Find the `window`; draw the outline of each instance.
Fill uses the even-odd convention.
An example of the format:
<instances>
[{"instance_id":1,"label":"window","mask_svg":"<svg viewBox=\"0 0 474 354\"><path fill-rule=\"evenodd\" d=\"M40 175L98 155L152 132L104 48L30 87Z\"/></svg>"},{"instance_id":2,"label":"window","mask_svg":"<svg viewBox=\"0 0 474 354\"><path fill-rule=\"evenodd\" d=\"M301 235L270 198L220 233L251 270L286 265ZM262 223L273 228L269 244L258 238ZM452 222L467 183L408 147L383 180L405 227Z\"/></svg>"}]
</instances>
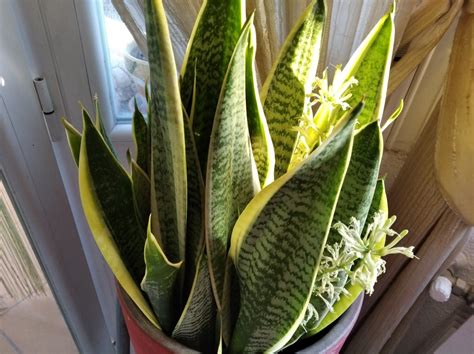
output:
<instances>
[{"instance_id":1,"label":"window","mask_svg":"<svg viewBox=\"0 0 474 354\"><path fill-rule=\"evenodd\" d=\"M137 45L113 4L112 0L103 0L97 2L100 21L105 54L110 97L112 103L114 118L117 123L124 123L130 121L134 107L134 99L136 99L139 107L142 112L146 112L146 102L144 88L149 75L149 71L148 64L145 57ZM139 17L139 9L134 9L132 4L126 4L130 14L135 14Z\"/></svg>"}]
</instances>

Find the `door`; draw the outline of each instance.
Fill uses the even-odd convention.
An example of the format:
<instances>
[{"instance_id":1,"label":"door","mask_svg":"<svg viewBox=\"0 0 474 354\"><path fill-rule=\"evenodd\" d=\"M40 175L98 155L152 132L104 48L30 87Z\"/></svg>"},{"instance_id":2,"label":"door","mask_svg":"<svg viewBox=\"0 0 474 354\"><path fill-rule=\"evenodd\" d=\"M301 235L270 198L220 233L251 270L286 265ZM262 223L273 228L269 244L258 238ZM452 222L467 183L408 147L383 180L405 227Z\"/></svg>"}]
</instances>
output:
<instances>
[{"instance_id":1,"label":"door","mask_svg":"<svg viewBox=\"0 0 474 354\"><path fill-rule=\"evenodd\" d=\"M113 353L114 349L113 319L99 302L110 302L114 307L114 299L97 293L94 283L105 283L109 280L106 269L92 244L84 241L89 237L80 231L78 219L74 217L63 179L70 179L72 187L75 182L74 177L58 164L57 155L64 155L66 143L59 125L60 105L53 101L55 112L44 117L33 85L33 79L49 70L39 68L39 62L34 62L31 52L38 43L29 43L24 19L19 11L19 2L11 0L0 1L0 195L2 208L0 215L3 227L0 239L0 264L6 259L4 266L0 265L0 292L2 304L14 306L15 302L31 298L44 300L41 306L32 305L20 313L29 325L41 316L43 326L28 332L25 326L18 324L15 333L8 329L11 321L18 320L18 316L0 317L0 352L7 352L5 347L14 352L56 352ZM34 336L41 330L45 331L55 325L67 342L62 348L55 343L43 351L38 341L35 346ZM24 346L19 337L28 340L33 347Z\"/></svg>"},{"instance_id":2,"label":"door","mask_svg":"<svg viewBox=\"0 0 474 354\"><path fill-rule=\"evenodd\" d=\"M41 266L31 244L28 229L22 218L20 208L16 205L14 196L4 173L0 169L0 352L5 354L12 353L77 353L78 351L70 331L64 319Z\"/></svg>"}]
</instances>

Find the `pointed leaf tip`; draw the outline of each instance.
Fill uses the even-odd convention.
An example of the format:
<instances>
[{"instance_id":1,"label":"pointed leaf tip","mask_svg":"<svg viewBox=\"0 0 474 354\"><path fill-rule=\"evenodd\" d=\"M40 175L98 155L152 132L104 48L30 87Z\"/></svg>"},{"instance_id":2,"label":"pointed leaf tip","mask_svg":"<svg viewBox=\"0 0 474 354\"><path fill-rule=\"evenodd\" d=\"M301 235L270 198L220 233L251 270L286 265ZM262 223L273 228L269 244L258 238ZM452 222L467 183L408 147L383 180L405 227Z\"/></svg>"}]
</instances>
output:
<instances>
[{"instance_id":1,"label":"pointed leaf tip","mask_svg":"<svg viewBox=\"0 0 474 354\"><path fill-rule=\"evenodd\" d=\"M141 288L145 291L158 318L160 325L167 334L171 334L179 316L179 283L179 272L183 261L175 263L169 261L156 239L151 231L151 218L150 216L147 229L147 237L144 249L144 255L146 267L146 271L143 279L141 283Z\"/></svg>"}]
</instances>

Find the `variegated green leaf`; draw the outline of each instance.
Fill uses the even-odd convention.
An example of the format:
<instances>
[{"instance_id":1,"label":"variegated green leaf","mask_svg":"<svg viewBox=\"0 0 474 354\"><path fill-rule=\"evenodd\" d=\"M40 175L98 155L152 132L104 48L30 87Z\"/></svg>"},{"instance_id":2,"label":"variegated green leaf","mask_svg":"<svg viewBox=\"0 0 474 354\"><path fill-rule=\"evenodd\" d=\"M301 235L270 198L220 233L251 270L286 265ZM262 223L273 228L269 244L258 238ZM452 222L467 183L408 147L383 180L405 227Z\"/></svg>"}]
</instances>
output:
<instances>
[{"instance_id":1,"label":"variegated green leaf","mask_svg":"<svg viewBox=\"0 0 474 354\"><path fill-rule=\"evenodd\" d=\"M188 113L190 113L191 99L193 93L194 73L196 73L196 86L195 93L198 104L192 121L197 149L203 172L205 172L208 153L208 148L216 109L220 91L228 65L239 36L244 19L245 1L239 0L204 0L195 24L183 63L181 74L181 93L182 99Z\"/></svg>"},{"instance_id":2,"label":"variegated green leaf","mask_svg":"<svg viewBox=\"0 0 474 354\"><path fill-rule=\"evenodd\" d=\"M215 340L214 334L215 330L216 312L216 307L213 296L207 258L203 250L198 263L198 267L190 293L188 300L181 316L172 334L172 337L187 346L201 352L210 352L214 346Z\"/></svg>"},{"instance_id":3,"label":"variegated green leaf","mask_svg":"<svg viewBox=\"0 0 474 354\"><path fill-rule=\"evenodd\" d=\"M377 212L382 212L387 219L388 217L388 200L386 192L384 179L378 179L373 197L367 217L365 225L364 224L363 234L367 231L368 226L372 221L374 217ZM384 237L379 246L383 246L385 242L385 238Z\"/></svg>"},{"instance_id":4,"label":"variegated green leaf","mask_svg":"<svg viewBox=\"0 0 474 354\"><path fill-rule=\"evenodd\" d=\"M268 124L275 151L275 177L279 177L287 171L297 136L296 128L308 108L309 100L308 95L312 90L312 85L318 64L323 25L325 16L324 0L313 0L308 7L287 38L280 52L279 56L262 88L261 96L263 104L263 108Z\"/></svg>"},{"instance_id":5,"label":"variegated green leaf","mask_svg":"<svg viewBox=\"0 0 474 354\"><path fill-rule=\"evenodd\" d=\"M158 318L158 322L167 335L171 333L179 317L179 277L178 277L182 262L176 263L171 263L166 256L151 231L151 219L147 229L147 237L144 249L144 256L146 267L145 275L141 283L141 287L147 295L150 301L154 311Z\"/></svg>"},{"instance_id":6,"label":"variegated green leaf","mask_svg":"<svg viewBox=\"0 0 474 354\"><path fill-rule=\"evenodd\" d=\"M140 168L147 174L150 166L150 148L149 143L150 137L148 125L144 117L140 111L138 107L136 99L134 101L134 111L132 119L132 123L133 139L135 150L135 160Z\"/></svg>"},{"instance_id":7,"label":"variegated green leaf","mask_svg":"<svg viewBox=\"0 0 474 354\"><path fill-rule=\"evenodd\" d=\"M132 183L129 177L115 158L88 115L84 114L84 131L82 136L79 163L79 184L80 196L86 218L97 245L116 278L122 287L152 323L158 326L156 319L137 285L141 282L145 271L143 252L146 236L145 230L142 229L134 211Z\"/></svg>"},{"instance_id":8,"label":"variegated green leaf","mask_svg":"<svg viewBox=\"0 0 474 354\"><path fill-rule=\"evenodd\" d=\"M230 348L232 353L249 352L271 352L280 350L291 338L305 314L331 224L337 201L348 166L352 150L354 125L361 108L359 105L351 114L349 120L344 120L342 128L306 160L261 191L249 204L239 218L233 230L230 253L235 264L240 284L240 311L234 331Z\"/></svg>"},{"instance_id":9,"label":"variegated green leaf","mask_svg":"<svg viewBox=\"0 0 474 354\"><path fill-rule=\"evenodd\" d=\"M81 195L86 192L93 193L98 207L102 212L104 221L121 254L124 261L138 285L143 277L145 269L143 258L143 250L146 234L134 212L132 183L128 175L113 155L103 138L92 123L87 113L83 111L83 123L84 129L81 144L81 150L79 167L80 189ZM83 203L85 213L87 218L87 206Z\"/></svg>"},{"instance_id":10,"label":"variegated green leaf","mask_svg":"<svg viewBox=\"0 0 474 354\"><path fill-rule=\"evenodd\" d=\"M99 101L97 97L94 97L95 113L96 114L95 121L95 125L97 129L100 133L109 148L115 157L117 157L115 150L106 130L105 127L102 116L101 114ZM83 112L88 113L83 108Z\"/></svg>"},{"instance_id":11,"label":"variegated green leaf","mask_svg":"<svg viewBox=\"0 0 474 354\"><path fill-rule=\"evenodd\" d=\"M65 128L69 146L74 159L77 165L79 164L80 144L82 136L80 132L70 123L64 118L61 119ZM97 98L95 98L96 112L96 118L95 125L98 130L109 148L115 157L116 155L111 142L105 130L105 128L100 117L99 106ZM89 115L83 106L82 110L83 114L89 116Z\"/></svg>"},{"instance_id":12,"label":"variegated green leaf","mask_svg":"<svg viewBox=\"0 0 474 354\"><path fill-rule=\"evenodd\" d=\"M352 96L348 101L349 106L353 106L363 99L366 104L359 118L359 125L362 126L376 120L380 120L383 114L393 50L395 32L394 25L394 10L382 17L351 57L351 58L344 68L340 80L344 81L354 76L358 83L349 90ZM336 86L341 83L335 83Z\"/></svg>"},{"instance_id":13,"label":"variegated green leaf","mask_svg":"<svg viewBox=\"0 0 474 354\"><path fill-rule=\"evenodd\" d=\"M321 78L317 80L314 95L320 105L313 117L310 113L308 119L300 126L292 156L290 167L302 160L308 152L310 152L322 142L330 132L332 128L343 115L345 107L354 107L359 101L364 100L365 105L358 122L359 127L381 119L385 102L394 38L393 12L384 16L375 26L352 56L342 72L337 67L332 84L329 84L326 73Z\"/></svg>"},{"instance_id":14,"label":"variegated green leaf","mask_svg":"<svg viewBox=\"0 0 474 354\"><path fill-rule=\"evenodd\" d=\"M176 262L185 258L186 211L187 195L185 148L182 108L177 79L175 72L176 68L171 46L166 18L161 0L146 0L146 22L151 89L149 120L151 132L151 169L150 173L151 191L152 230L170 261Z\"/></svg>"},{"instance_id":15,"label":"variegated green leaf","mask_svg":"<svg viewBox=\"0 0 474 354\"><path fill-rule=\"evenodd\" d=\"M148 220L150 213L150 179L142 168L132 158L131 163L131 175L134 195L135 211L139 218L143 228L146 228Z\"/></svg>"},{"instance_id":16,"label":"variegated green leaf","mask_svg":"<svg viewBox=\"0 0 474 354\"><path fill-rule=\"evenodd\" d=\"M350 284L346 284L346 289L349 295L341 296L339 300L333 305L333 311L328 313L315 329L310 334L318 333L336 320L346 311L364 290L360 285L348 283ZM387 218L388 216L388 209L387 198L383 179L379 179L377 182L371 205L368 214L366 223L364 228L363 235L369 222L371 222L375 214L380 211L384 213ZM379 246L383 246L385 242L384 238Z\"/></svg>"},{"instance_id":17,"label":"variegated green leaf","mask_svg":"<svg viewBox=\"0 0 474 354\"><path fill-rule=\"evenodd\" d=\"M219 308L223 289L226 258L230 242L230 236L235 222L241 212L259 189L258 173L253 159L248 129L246 111L245 70L246 52L253 15L248 21L243 29L231 60L225 77L216 112L209 150L205 198L206 241L210 267L210 272L217 303Z\"/></svg>"},{"instance_id":18,"label":"variegated green leaf","mask_svg":"<svg viewBox=\"0 0 474 354\"><path fill-rule=\"evenodd\" d=\"M371 205L378 178L380 164L383 152L383 139L380 127L379 122L375 121L365 127L356 133L354 140L353 150L349 166L344 181L336 208L334 217L334 221L349 224L351 217L355 218L364 226ZM331 230L328 240L332 243L339 242L341 238L339 234L335 230Z\"/></svg>"},{"instance_id":19,"label":"variegated green leaf","mask_svg":"<svg viewBox=\"0 0 474 354\"><path fill-rule=\"evenodd\" d=\"M189 119L185 110L183 109L185 133L188 191L187 198L188 209L187 222L186 256L185 267L185 283L184 296L187 297L194 281L199 259L204 249L204 222L203 217L204 195L204 185L199 162Z\"/></svg>"},{"instance_id":20,"label":"variegated green leaf","mask_svg":"<svg viewBox=\"0 0 474 354\"><path fill-rule=\"evenodd\" d=\"M78 166L81 146L81 141L82 137L80 132L70 123L64 118L62 118L62 121L65 128L69 147L72 155L77 166Z\"/></svg>"},{"instance_id":21,"label":"variegated green leaf","mask_svg":"<svg viewBox=\"0 0 474 354\"><path fill-rule=\"evenodd\" d=\"M250 136L252 146L253 154L257 167L261 186L263 187L274 181L274 177L275 155L272 142L260 99L258 93L255 65L256 41L256 36L254 27L252 25L246 59L246 89L247 117Z\"/></svg>"},{"instance_id":22,"label":"variegated green leaf","mask_svg":"<svg viewBox=\"0 0 474 354\"><path fill-rule=\"evenodd\" d=\"M221 324L221 337L224 343L227 347L229 346L239 311L240 301L240 293L239 282L233 261L231 257L227 257L226 264L226 270L225 274L223 295L222 304L222 308L219 313L219 317Z\"/></svg>"},{"instance_id":23,"label":"variegated green leaf","mask_svg":"<svg viewBox=\"0 0 474 354\"><path fill-rule=\"evenodd\" d=\"M354 216L363 226L366 220L373 197L377 181L383 149L383 141L378 120L367 126L355 135L350 163L341 190L332 223L341 222L348 225ZM339 280L334 285L334 292L330 294L323 294L325 301L319 296L318 289L315 289L310 301L310 308L307 312L305 319L293 336L289 343L295 342L303 335L311 335L330 310L328 304L333 305L339 297L347 281L347 273L341 270L338 275ZM327 245L333 246L341 241L341 236L338 231L332 228L327 239ZM315 288L322 285L316 281ZM331 257L326 248L325 253Z\"/></svg>"}]
</instances>

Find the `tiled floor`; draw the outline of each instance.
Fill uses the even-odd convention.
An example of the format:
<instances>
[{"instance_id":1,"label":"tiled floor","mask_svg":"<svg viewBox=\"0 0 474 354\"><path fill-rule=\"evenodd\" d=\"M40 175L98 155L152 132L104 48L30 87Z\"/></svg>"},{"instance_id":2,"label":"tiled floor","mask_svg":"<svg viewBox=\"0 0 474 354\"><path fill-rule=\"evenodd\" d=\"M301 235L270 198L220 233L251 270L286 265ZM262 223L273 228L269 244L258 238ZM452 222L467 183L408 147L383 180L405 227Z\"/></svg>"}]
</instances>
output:
<instances>
[{"instance_id":1,"label":"tiled floor","mask_svg":"<svg viewBox=\"0 0 474 354\"><path fill-rule=\"evenodd\" d=\"M0 353L5 354L72 354L78 352L53 296L48 290L44 295L37 295L26 299L11 307L0 316Z\"/></svg>"},{"instance_id":2,"label":"tiled floor","mask_svg":"<svg viewBox=\"0 0 474 354\"><path fill-rule=\"evenodd\" d=\"M78 353L77 349L36 257L32 249L23 223L6 184L0 173L0 354L61 354Z\"/></svg>"}]
</instances>

